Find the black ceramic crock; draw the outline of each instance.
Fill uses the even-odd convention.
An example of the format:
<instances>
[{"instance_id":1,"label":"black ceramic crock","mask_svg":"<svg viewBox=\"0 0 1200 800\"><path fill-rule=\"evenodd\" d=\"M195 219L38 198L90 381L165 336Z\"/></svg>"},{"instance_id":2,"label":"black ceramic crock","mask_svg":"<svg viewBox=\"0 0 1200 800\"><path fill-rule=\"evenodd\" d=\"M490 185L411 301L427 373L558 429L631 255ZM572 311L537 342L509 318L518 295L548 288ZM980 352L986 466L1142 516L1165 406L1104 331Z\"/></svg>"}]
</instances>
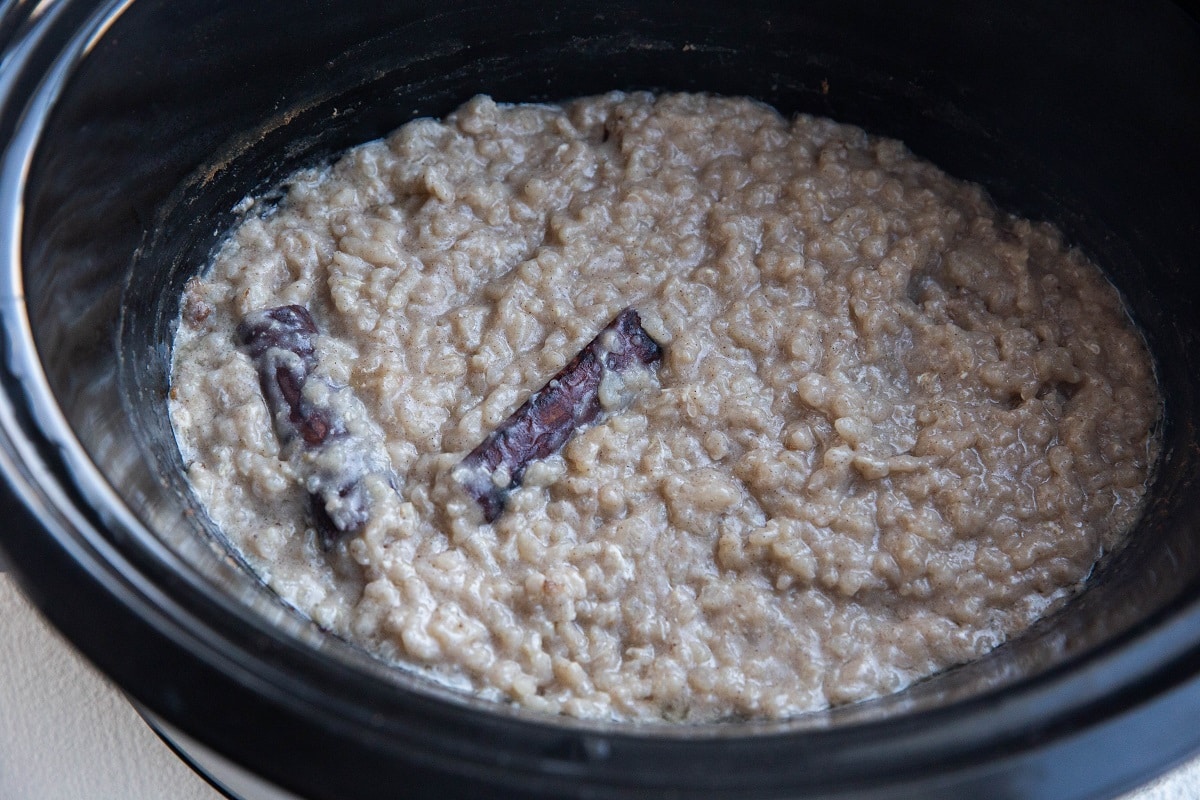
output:
<instances>
[{"instance_id":1,"label":"black ceramic crock","mask_svg":"<svg viewBox=\"0 0 1200 800\"><path fill-rule=\"evenodd\" d=\"M4 358L0 404L0 469L8 486L0 545L33 601L79 648L151 714L194 743L299 796L321 800L370 797L1075 798L1112 796L1200 750L1200 314L1200 30L1186 12L1168 2L980 0L878 3L868 0L639 2L200 0L19 0L0 7L0 305ZM782 723L634 727L546 718L452 694L376 663L282 608L225 553L185 487L164 412L171 326L183 282L200 269L243 195L272 188L283 175L422 115L440 115L480 91L506 101L562 99L614 88L710 91L754 95L784 111L827 115L898 139L959 177L981 182L1004 209L1057 223L1119 285L1154 352L1167 402L1163 455L1147 510L1128 547L1105 559L1080 597L1018 641L894 696Z\"/></svg>"}]
</instances>

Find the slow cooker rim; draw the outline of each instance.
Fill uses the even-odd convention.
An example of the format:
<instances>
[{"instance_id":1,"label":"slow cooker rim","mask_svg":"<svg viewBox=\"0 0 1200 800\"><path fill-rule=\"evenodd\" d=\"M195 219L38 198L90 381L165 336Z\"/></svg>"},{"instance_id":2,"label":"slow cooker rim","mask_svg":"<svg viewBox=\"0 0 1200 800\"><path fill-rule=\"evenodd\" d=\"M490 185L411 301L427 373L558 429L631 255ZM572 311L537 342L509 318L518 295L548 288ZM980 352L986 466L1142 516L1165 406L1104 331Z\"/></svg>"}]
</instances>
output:
<instances>
[{"instance_id":1,"label":"slow cooker rim","mask_svg":"<svg viewBox=\"0 0 1200 800\"><path fill-rule=\"evenodd\" d=\"M108 502L115 501L120 524L133 528L142 542L154 539L113 491L72 433L57 407L31 341L29 322L20 294L21 236L19 214L27 156L36 146L37 114L27 114L39 101L51 105L54 86L42 82L32 100L22 106L22 118L7 146L0 181L0 209L7 201L17 220L6 212L0 230L6 256L6 289L0 305L8 351L7 396L0 416L5 474L24 504L40 518L39 527L51 519L59 529L48 531L59 547L129 611L180 646L212 664L246 668L214 642L228 642L220 637L197 640L186 620L203 618L208 633L244 618L201 592L209 617L199 617L190 597L186 607L154 580L133 565L119 548L90 523L98 490ZM1119 683L1121 687L1143 686L1182 663L1196 664L1196 648L1179 642L1200 640L1200 602L1195 601L1164 612L1103 652L1086 654L1081 660L1108 679L1112 670L1103 668L1108 659L1123 663L1132 681ZM1024 694L1030 699L1053 688L1073 687L1073 703L1059 707L1056 719L1096 705L1114 684L1098 682L1094 676L1062 667L1003 689L1008 696ZM869 721L858 729L879 732L889 728L914 732L952 713L968 712L968 719L994 713L984 708L988 694L943 708L928 710L906 718ZM0 82L0 101L9 106L15 99L9 94L26 67L40 31L47 32L69 0L54 4L46 15L33 21L23 40L24 52L8 51L1 62L9 69L9 82ZM132 0L109 3L90 18L94 25L70 39L77 52L60 52L53 64L65 67L111 18L105 14L123 10ZM274 653L326 667L308 647L265 626L261 631L276 639ZM84 475L91 488L62 482L47 454L55 453L75 475ZM233 672L237 677L271 692L280 688L257 671ZM766 734L752 739L837 736L843 732L809 730L798 733ZM1195 670L1184 670L1180 679L1142 692L1157 697L1187 682ZM240 644L235 650L257 668L276 668ZM15 550L9 558L24 575L38 572ZM519 731L542 726L533 720L499 718ZM641 732L603 731L604 736L641 741ZM24 431L21 414L36 422L36 430ZM448 704L449 717L464 714L463 706ZM199 590L200 584L171 586L171 591ZM170 709L147 703L151 709L170 719ZM54 604L34 588L33 593L46 608ZM85 654L113 668L113 664L94 651ZM1020 728L1028 717L1019 714L1010 724ZM324 697L320 687L311 687L310 699ZM80 490L89 499L81 505L74 495ZM64 609L60 606L51 616L61 621ZM654 743L662 744L661 730L654 730ZM16 144L24 141L30 149L22 154ZM1192 632L1191 637L1178 637L1180 628ZM1050 706L1039 701L1036 706L1044 711ZM141 700L137 687L130 692ZM280 703L292 696L278 695Z\"/></svg>"}]
</instances>

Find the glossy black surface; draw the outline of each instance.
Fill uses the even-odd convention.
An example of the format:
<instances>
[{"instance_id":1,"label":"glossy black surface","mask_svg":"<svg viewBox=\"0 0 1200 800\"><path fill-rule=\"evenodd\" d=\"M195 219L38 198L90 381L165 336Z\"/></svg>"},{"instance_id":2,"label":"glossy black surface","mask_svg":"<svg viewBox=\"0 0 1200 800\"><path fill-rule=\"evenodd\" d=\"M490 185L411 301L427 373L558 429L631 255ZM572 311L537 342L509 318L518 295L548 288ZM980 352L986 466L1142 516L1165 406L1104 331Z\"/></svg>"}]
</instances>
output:
<instances>
[{"instance_id":1,"label":"glossy black surface","mask_svg":"<svg viewBox=\"0 0 1200 800\"><path fill-rule=\"evenodd\" d=\"M1115 794L1200 748L1200 549L1197 545L1200 291L1200 31L1169 2L1035 2L567 3L93 2L12 3L0 15L0 276L6 368L0 416L0 468L23 502L0 528L0 543L36 602L85 652L143 704L190 736L293 791L315 798L417 796L1027 797L1065 798ZM615 88L704 90L755 95L785 111L821 113L899 138L959 177L981 181L1004 208L1055 222L1110 273L1148 334L1168 399L1166 451L1146 518L1129 547L1103 563L1087 593L1019 642L891 698L778 725L635 729L539 718L460 699L379 667L283 611L223 553L185 489L164 413L166 349L182 283L203 264L243 195L272 187L287 173L422 114L442 114L480 90L505 100L558 99Z\"/></svg>"}]
</instances>

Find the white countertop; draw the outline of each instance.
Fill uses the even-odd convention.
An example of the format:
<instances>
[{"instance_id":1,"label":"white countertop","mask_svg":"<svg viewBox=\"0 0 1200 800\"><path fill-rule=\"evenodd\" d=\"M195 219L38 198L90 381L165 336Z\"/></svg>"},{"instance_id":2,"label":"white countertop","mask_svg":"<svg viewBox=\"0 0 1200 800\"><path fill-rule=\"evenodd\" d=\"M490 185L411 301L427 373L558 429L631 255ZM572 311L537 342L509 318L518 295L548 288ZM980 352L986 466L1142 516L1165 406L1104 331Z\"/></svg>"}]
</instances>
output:
<instances>
[{"instance_id":1,"label":"white countertop","mask_svg":"<svg viewBox=\"0 0 1200 800\"><path fill-rule=\"evenodd\" d=\"M84 660L29 605L9 575L0 573L0 798L7 800L222 800L223 795L214 790L171 751L146 724L118 690Z\"/></svg>"},{"instance_id":2,"label":"white countertop","mask_svg":"<svg viewBox=\"0 0 1200 800\"><path fill-rule=\"evenodd\" d=\"M156 736L120 693L43 621L18 591L11 577L0 572L0 798L7 800L222 800L223 796L201 779ZM1120 800L1194 800L1200 797L1200 762L1199 758Z\"/></svg>"}]
</instances>

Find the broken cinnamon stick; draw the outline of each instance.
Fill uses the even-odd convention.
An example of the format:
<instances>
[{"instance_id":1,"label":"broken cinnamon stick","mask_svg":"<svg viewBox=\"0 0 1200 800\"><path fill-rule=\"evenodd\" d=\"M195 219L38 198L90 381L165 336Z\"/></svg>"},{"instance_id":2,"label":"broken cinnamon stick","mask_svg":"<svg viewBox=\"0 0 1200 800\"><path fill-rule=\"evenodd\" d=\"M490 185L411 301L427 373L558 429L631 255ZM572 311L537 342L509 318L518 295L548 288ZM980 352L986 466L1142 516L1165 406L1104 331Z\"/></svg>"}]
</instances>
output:
<instances>
[{"instance_id":1,"label":"broken cinnamon stick","mask_svg":"<svg viewBox=\"0 0 1200 800\"><path fill-rule=\"evenodd\" d=\"M334 431L327 410L317 408L304 397L303 388L315 364L313 339L318 333L316 325L307 309L296 304L260 310L246 315L236 331L257 366L262 391L272 415L277 434L282 444L287 445L298 436L310 445L319 445Z\"/></svg>"},{"instance_id":2,"label":"broken cinnamon stick","mask_svg":"<svg viewBox=\"0 0 1200 800\"><path fill-rule=\"evenodd\" d=\"M621 312L569 363L542 388L534 394L458 464L452 476L478 505L486 522L493 522L501 513L508 496L521 482L529 463L551 456L580 428L629 399L622 390L633 383L626 380L636 370L645 370L661 361L662 349L641 326L639 314L628 307Z\"/></svg>"},{"instance_id":3,"label":"broken cinnamon stick","mask_svg":"<svg viewBox=\"0 0 1200 800\"><path fill-rule=\"evenodd\" d=\"M303 391L316 365L314 341L319 331L308 310L298 304L253 311L238 326L237 333L256 365L263 394L274 422L276 434L284 448L299 447L311 450L328 446L348 437L345 423L336 408L317 405ZM327 550L339 534L355 530L366 523L369 511L369 495L364 479L369 470L363 457L352 448L345 448L352 458L301 460L309 467L300 474L308 491L314 524L324 546Z\"/></svg>"}]
</instances>

